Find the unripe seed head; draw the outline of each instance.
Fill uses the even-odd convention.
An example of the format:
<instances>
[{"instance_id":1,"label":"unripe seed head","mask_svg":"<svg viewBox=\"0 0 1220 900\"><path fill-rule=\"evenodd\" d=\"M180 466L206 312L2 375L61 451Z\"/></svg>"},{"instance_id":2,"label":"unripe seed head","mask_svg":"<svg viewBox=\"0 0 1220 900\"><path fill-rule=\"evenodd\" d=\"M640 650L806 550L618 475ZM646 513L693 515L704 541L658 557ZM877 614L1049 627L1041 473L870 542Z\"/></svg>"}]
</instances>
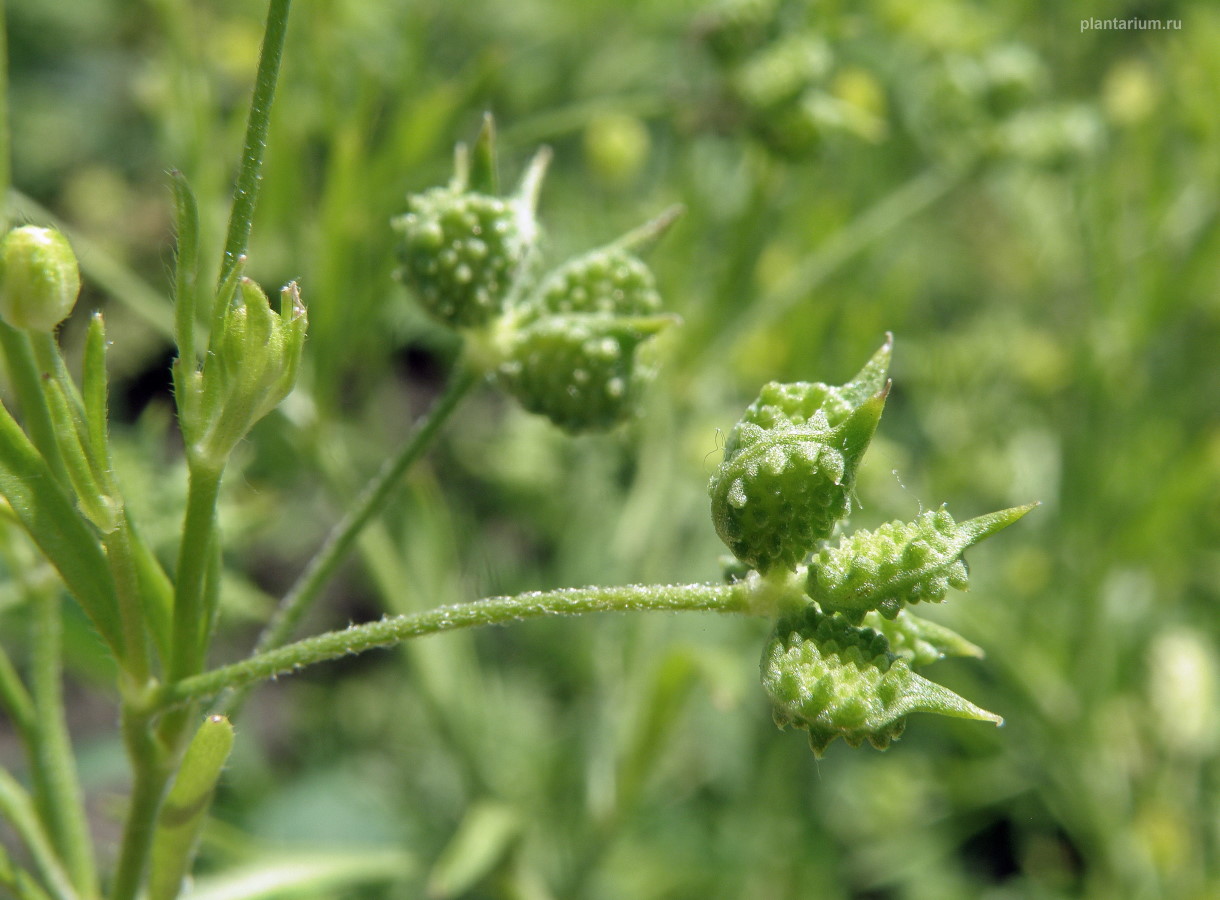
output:
<instances>
[{"instance_id":1,"label":"unripe seed head","mask_svg":"<svg viewBox=\"0 0 1220 900\"><path fill-rule=\"evenodd\" d=\"M771 384L766 387L727 438L724 461L709 483L714 524L720 537L739 559L764 573L778 567L792 569L821 541L829 538L837 522L848 514L856 469L876 428L886 398L883 390L855 406L843 400L839 389L820 384Z\"/></svg>"},{"instance_id":2,"label":"unripe seed head","mask_svg":"<svg viewBox=\"0 0 1220 900\"><path fill-rule=\"evenodd\" d=\"M862 530L844 539L835 547L822 549L811 561L805 589L824 611L840 613L858 624L868 612L876 611L887 618L894 619L905 604L942 601L950 587L963 591L968 585L968 573L962 554L968 547L1022 517L1032 506L1009 509L957 524L944 506L923 513L910 523L889 522L872 531Z\"/></svg>"},{"instance_id":3,"label":"unripe seed head","mask_svg":"<svg viewBox=\"0 0 1220 900\"><path fill-rule=\"evenodd\" d=\"M644 316L656 314L661 308L661 300L653 274L648 266L634 254L618 248L608 248L592 252L568 261L545 278L531 307L537 315L566 315L576 313L596 313L623 316Z\"/></svg>"},{"instance_id":4,"label":"unripe seed head","mask_svg":"<svg viewBox=\"0 0 1220 900\"><path fill-rule=\"evenodd\" d=\"M475 328L485 325L501 313L528 250L528 242L523 236L518 205L512 200L447 187L431 189L408 199L408 212L396 218L392 224L402 237L398 245L402 278L430 314L450 327Z\"/></svg>"},{"instance_id":5,"label":"unripe seed head","mask_svg":"<svg viewBox=\"0 0 1220 900\"><path fill-rule=\"evenodd\" d=\"M801 612L781 619L764 649L760 667L763 686L774 703L774 718L780 727L790 724L808 731L811 748L819 758L834 739L840 737L853 747L865 741L882 750L903 733L906 715L919 711L999 722L999 717L980 709L954 693L912 672L907 662L891 653L886 638L876 630L852 626L839 616L826 615L811 605Z\"/></svg>"},{"instance_id":6,"label":"unripe seed head","mask_svg":"<svg viewBox=\"0 0 1220 900\"><path fill-rule=\"evenodd\" d=\"M560 427L572 432L607 429L630 417L637 408L640 393L652 374L650 367L639 362L636 356L638 345L674 320L663 316L627 318L601 314L547 315L516 333L508 360L498 369L497 378L531 412L545 415Z\"/></svg>"},{"instance_id":7,"label":"unripe seed head","mask_svg":"<svg viewBox=\"0 0 1220 900\"><path fill-rule=\"evenodd\" d=\"M56 230L34 226L24 226L10 230L0 243L0 318L15 328L49 333L71 313L79 294L81 285L78 263L67 239Z\"/></svg>"}]
</instances>

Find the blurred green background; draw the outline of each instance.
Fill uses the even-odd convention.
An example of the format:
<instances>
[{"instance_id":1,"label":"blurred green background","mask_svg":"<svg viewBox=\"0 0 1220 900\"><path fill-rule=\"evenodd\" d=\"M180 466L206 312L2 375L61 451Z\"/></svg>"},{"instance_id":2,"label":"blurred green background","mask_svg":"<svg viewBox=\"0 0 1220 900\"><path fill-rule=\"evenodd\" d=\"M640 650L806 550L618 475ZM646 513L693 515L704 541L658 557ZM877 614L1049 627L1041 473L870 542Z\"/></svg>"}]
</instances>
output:
<instances>
[{"instance_id":1,"label":"blurred green background","mask_svg":"<svg viewBox=\"0 0 1220 900\"><path fill-rule=\"evenodd\" d=\"M765 623L700 616L606 616L451 635L325 667L262 688L245 712L200 866L211 873L298 853L349 860L358 878L286 896L544 898L1211 898L1220 896L1220 410L1220 9L1210 2L783 2L772 0L301 1L294 7L248 272L269 288L299 277L310 316L307 375L283 413L260 426L228 475L224 512L229 571L220 659L235 659L349 499L441 389L457 347L396 284L390 220L409 193L448 179L453 142L472 138L486 109L501 125L501 176L512 182L539 143L556 150L541 206L548 263L610 240L675 201L688 210L652 257L668 307L685 320L660 341L661 369L640 420L613 434L570 438L487 390L467 404L336 582L309 629L494 594L570 585L719 578L719 553L704 490L725 434L765 380L846 380L892 330L895 390L860 480L854 525L867 527L947 501L959 519L1038 499L1040 510L971 554L973 590L930 612L988 650L985 661L943 662L930 675L1007 719L1003 728L917 717L888 753L837 745L818 763L799 734L776 732L756 676ZM61 219L82 254L88 288L64 341L72 346L90 308L108 315L123 485L171 560L184 488L168 390L171 205L166 170L182 169L199 194L211 259L217 259L262 29L263 3L168 0L14 0L8 4L14 173L27 217ZM100 836L112 835L125 773L95 648L77 623L72 720ZM1081 30L1081 18L1180 21L1179 29ZM22 612L0 593L0 626L19 630Z\"/></svg>"}]
</instances>

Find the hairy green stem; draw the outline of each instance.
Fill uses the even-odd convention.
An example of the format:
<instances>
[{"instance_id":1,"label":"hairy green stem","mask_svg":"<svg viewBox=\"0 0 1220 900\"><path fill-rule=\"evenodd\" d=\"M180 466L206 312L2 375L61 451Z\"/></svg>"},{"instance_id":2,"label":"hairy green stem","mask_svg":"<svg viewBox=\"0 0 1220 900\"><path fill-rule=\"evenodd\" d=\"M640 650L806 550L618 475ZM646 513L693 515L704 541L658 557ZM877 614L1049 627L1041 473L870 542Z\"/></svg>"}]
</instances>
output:
<instances>
[{"instance_id":1,"label":"hairy green stem","mask_svg":"<svg viewBox=\"0 0 1220 900\"><path fill-rule=\"evenodd\" d=\"M642 585L564 589L490 598L470 603L445 606L414 614L392 617L312 637L215 670L165 685L158 692L157 703L164 708L301 669L306 666L432 634L467 628L556 616L619 611L706 611L748 613L752 610L750 587L745 583L732 584Z\"/></svg>"},{"instance_id":2,"label":"hairy green stem","mask_svg":"<svg viewBox=\"0 0 1220 900\"><path fill-rule=\"evenodd\" d=\"M82 900L73 887L69 878L54 851L51 841L40 823L34 803L27 793L4 769L0 768L0 817L7 819L23 843L45 886L54 900Z\"/></svg>"},{"instance_id":3,"label":"hairy green stem","mask_svg":"<svg viewBox=\"0 0 1220 900\"><path fill-rule=\"evenodd\" d=\"M203 669L205 624L210 618L206 605L206 583L213 543L216 539L216 506L223 470L194 465L190 470L187 502L175 576L175 589L172 630L172 649L169 670L171 679L179 679L196 674Z\"/></svg>"},{"instance_id":4,"label":"hairy green stem","mask_svg":"<svg viewBox=\"0 0 1220 900\"><path fill-rule=\"evenodd\" d=\"M218 284L223 284L247 250L259 188L271 113L282 55L291 0L271 0L268 13L246 133L242 159L236 185Z\"/></svg>"},{"instance_id":5,"label":"hairy green stem","mask_svg":"<svg viewBox=\"0 0 1220 900\"><path fill-rule=\"evenodd\" d=\"M147 868L158 815L172 771L167 754L157 741L153 731L151 714L125 701L122 711L122 733L133 770L133 782L115 876L109 896L111 900L134 900L138 896Z\"/></svg>"},{"instance_id":6,"label":"hairy green stem","mask_svg":"<svg viewBox=\"0 0 1220 900\"><path fill-rule=\"evenodd\" d=\"M37 799L52 842L65 865L73 884L82 897L97 897L97 879L92 847L63 703L62 626L61 603L57 586L40 586L32 590L35 610L35 627L32 648L31 693L37 718L34 767L38 789Z\"/></svg>"},{"instance_id":7,"label":"hairy green stem","mask_svg":"<svg viewBox=\"0 0 1220 900\"><path fill-rule=\"evenodd\" d=\"M463 365L455 373L446 391L431 409L396 455L387 461L380 471L366 486L355 504L335 526L320 549L285 596L257 644L254 652L266 651L280 646L291 638L293 631L368 523L385 505L402 476L433 442L442 427L480 378L478 373Z\"/></svg>"}]
</instances>

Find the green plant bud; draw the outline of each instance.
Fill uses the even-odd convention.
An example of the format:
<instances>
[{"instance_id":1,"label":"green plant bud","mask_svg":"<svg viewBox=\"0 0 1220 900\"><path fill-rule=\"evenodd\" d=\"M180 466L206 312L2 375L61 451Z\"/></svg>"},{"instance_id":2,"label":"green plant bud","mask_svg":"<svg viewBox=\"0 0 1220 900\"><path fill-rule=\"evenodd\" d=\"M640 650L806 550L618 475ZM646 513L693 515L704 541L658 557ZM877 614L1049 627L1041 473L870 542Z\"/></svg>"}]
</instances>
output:
<instances>
[{"instance_id":1,"label":"green plant bud","mask_svg":"<svg viewBox=\"0 0 1220 900\"><path fill-rule=\"evenodd\" d=\"M810 563L805 589L824 611L840 613L857 624L873 609L892 620L905 605L923 601L940 602L950 588L965 590L969 582L963 553L968 547L1012 524L1034 507L1030 505L997 512L957 524L945 507L920 514L913 522L892 521L872 531L861 530L841 541L838 546L821 550Z\"/></svg>"},{"instance_id":2,"label":"green plant bud","mask_svg":"<svg viewBox=\"0 0 1220 900\"><path fill-rule=\"evenodd\" d=\"M235 300L224 309L218 332L213 335L210 354L203 368L187 385L198 394L183 404L183 424L193 454L214 466L221 465L234 446L290 393L295 384L307 328L307 316L295 282L282 289L279 313L273 311L264 292L252 281L242 277Z\"/></svg>"},{"instance_id":3,"label":"green plant bud","mask_svg":"<svg viewBox=\"0 0 1220 900\"><path fill-rule=\"evenodd\" d=\"M408 212L392 221L392 227L401 234L397 249L402 264L401 276L431 315L454 328L479 328L500 315L532 241L533 222L517 201L451 187L436 188L408 198Z\"/></svg>"},{"instance_id":4,"label":"green plant bud","mask_svg":"<svg viewBox=\"0 0 1220 900\"><path fill-rule=\"evenodd\" d=\"M912 672L907 662L891 653L886 638L876 630L852 626L840 617L822 614L811 605L800 613L780 620L764 649L761 664L762 683L774 705L774 718L781 728L790 724L808 731L811 748L819 758L834 739L840 737L853 747L866 741L883 750L904 730L906 716L915 712L927 712L1001 723L1000 718L974 705L949 690Z\"/></svg>"},{"instance_id":5,"label":"green plant bud","mask_svg":"<svg viewBox=\"0 0 1220 900\"><path fill-rule=\"evenodd\" d=\"M50 332L71 313L80 292L81 284L77 259L67 239L58 231L31 225L12 229L0 242L0 318L14 328L33 331Z\"/></svg>"},{"instance_id":6,"label":"green plant bud","mask_svg":"<svg viewBox=\"0 0 1220 900\"><path fill-rule=\"evenodd\" d=\"M876 429L885 401L891 343L889 339L852 381L838 387L819 383L767 384L726 440L724 460L709 484L713 521L722 540L740 560L764 573L778 567L793 569L821 541L829 538L837 522L849 513L856 469Z\"/></svg>"},{"instance_id":7,"label":"green plant bud","mask_svg":"<svg viewBox=\"0 0 1220 900\"><path fill-rule=\"evenodd\" d=\"M544 279L528 309L535 315L604 314L622 316L648 316L656 314L661 308L661 300L652 271L641 259L625 249L612 247L593 251L563 264Z\"/></svg>"},{"instance_id":8,"label":"green plant bud","mask_svg":"<svg viewBox=\"0 0 1220 900\"><path fill-rule=\"evenodd\" d=\"M560 427L571 432L607 429L635 413L643 386L651 376L651 369L636 359L638 345L675 321L671 316L626 317L601 314L548 315L516 332L508 358L496 372L499 380L529 411L547 416Z\"/></svg>"},{"instance_id":9,"label":"green plant bud","mask_svg":"<svg viewBox=\"0 0 1220 900\"><path fill-rule=\"evenodd\" d=\"M889 643L891 652L914 668L935 662L946 657L969 657L980 658L984 655L982 649L947 627L904 611L898 613L896 617L889 619L874 611L863 617L863 624L883 634Z\"/></svg>"}]
</instances>

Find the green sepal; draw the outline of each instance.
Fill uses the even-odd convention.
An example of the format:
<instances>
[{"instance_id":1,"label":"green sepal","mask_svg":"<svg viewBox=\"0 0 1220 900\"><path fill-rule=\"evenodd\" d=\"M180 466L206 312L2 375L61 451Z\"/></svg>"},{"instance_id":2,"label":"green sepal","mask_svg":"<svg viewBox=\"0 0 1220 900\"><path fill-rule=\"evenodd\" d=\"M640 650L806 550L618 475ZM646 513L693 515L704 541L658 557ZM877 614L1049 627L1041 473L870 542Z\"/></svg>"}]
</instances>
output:
<instances>
[{"instance_id":1,"label":"green sepal","mask_svg":"<svg viewBox=\"0 0 1220 900\"><path fill-rule=\"evenodd\" d=\"M185 753L177 774L159 815L152 845L147 900L173 900L180 895L183 880L189 873L199 835L216 785L234 742L234 728L224 716L214 715L206 719L195 734Z\"/></svg>"},{"instance_id":2,"label":"green sepal","mask_svg":"<svg viewBox=\"0 0 1220 900\"><path fill-rule=\"evenodd\" d=\"M779 568L794 569L819 542L830 537L836 524L849 513L856 470L875 432L888 394L884 388L854 407L838 400L837 389L818 384L783 385L771 382L727 438L724 461L708 483L713 521L719 536L739 559L763 573Z\"/></svg>"},{"instance_id":3,"label":"green sepal","mask_svg":"<svg viewBox=\"0 0 1220 900\"><path fill-rule=\"evenodd\" d=\"M651 375L651 370L636 359L638 345L677 321L676 316L664 315L626 317L600 314L549 315L514 333L508 358L499 367L496 378L528 411L547 416L555 424L571 432L608 429L635 413L642 390Z\"/></svg>"},{"instance_id":4,"label":"green sepal","mask_svg":"<svg viewBox=\"0 0 1220 900\"><path fill-rule=\"evenodd\" d=\"M763 686L772 699L774 718L781 728L789 724L808 731L811 748L819 758L833 740L840 737L853 747L866 741L882 750L903 733L906 716L917 711L1001 723L1001 718L980 708L951 691L912 672L906 660L893 654L885 637L874 629L854 626L837 616L826 615L811 605L799 613L781 618L765 647L760 665Z\"/></svg>"},{"instance_id":5,"label":"green sepal","mask_svg":"<svg viewBox=\"0 0 1220 900\"><path fill-rule=\"evenodd\" d=\"M499 192L499 183L496 156L496 131L494 117L489 113L485 113L480 131L470 156L468 182L470 189L484 194L495 195Z\"/></svg>"},{"instance_id":6,"label":"green sepal","mask_svg":"<svg viewBox=\"0 0 1220 900\"><path fill-rule=\"evenodd\" d=\"M876 610L889 619L895 617L903 606L923 601L940 602L950 588L967 589L968 573L962 555L967 548L1018 520L1037 505L1033 504L992 513L957 524L945 507L921 514L911 523L889 522L872 531L862 530L842 540L838 546L822 549L810 562L805 590L826 612L838 612L858 624L866 613Z\"/></svg>"},{"instance_id":7,"label":"green sepal","mask_svg":"<svg viewBox=\"0 0 1220 900\"><path fill-rule=\"evenodd\" d=\"M982 649L951 629L922 617L918 617L904 610L890 620L874 610L863 617L863 624L883 634L889 643L891 652L908 662L913 668L933 663L947 657L965 657L982 658L984 654Z\"/></svg>"}]
</instances>

